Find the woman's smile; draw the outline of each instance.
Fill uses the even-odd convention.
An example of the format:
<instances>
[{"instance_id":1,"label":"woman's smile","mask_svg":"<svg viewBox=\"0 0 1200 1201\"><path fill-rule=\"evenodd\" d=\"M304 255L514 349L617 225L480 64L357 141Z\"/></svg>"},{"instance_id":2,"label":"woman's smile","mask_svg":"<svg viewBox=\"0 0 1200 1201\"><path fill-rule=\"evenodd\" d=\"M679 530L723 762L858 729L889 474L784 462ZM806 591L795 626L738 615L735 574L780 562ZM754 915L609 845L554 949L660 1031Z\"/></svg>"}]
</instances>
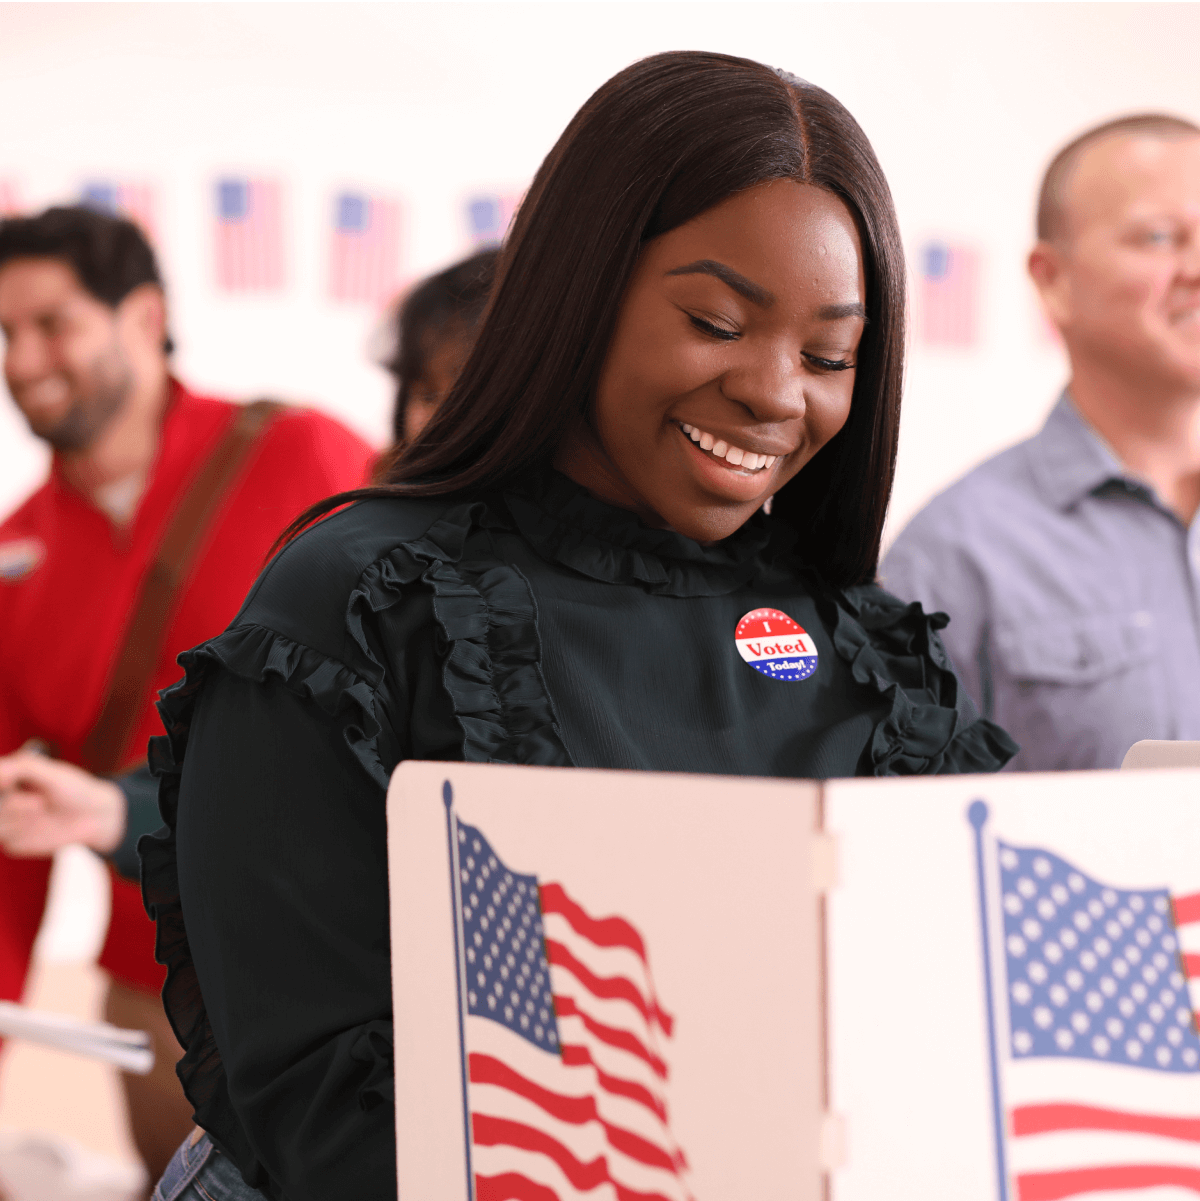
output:
<instances>
[{"instance_id":1,"label":"woman's smile","mask_svg":"<svg viewBox=\"0 0 1200 1201\"><path fill-rule=\"evenodd\" d=\"M756 474L773 466L782 455L756 453L687 423L678 423L678 427L701 452L717 460L723 460L726 466L738 470L742 474Z\"/></svg>"},{"instance_id":2,"label":"woman's smile","mask_svg":"<svg viewBox=\"0 0 1200 1201\"><path fill-rule=\"evenodd\" d=\"M735 442L733 437L690 424L672 420L671 424L676 435L671 440L682 454L684 470L696 488L704 494L718 497L729 503L759 507L776 489L775 479L786 462L786 455L759 453ZM753 441L750 436L740 437L742 443Z\"/></svg>"}]
</instances>

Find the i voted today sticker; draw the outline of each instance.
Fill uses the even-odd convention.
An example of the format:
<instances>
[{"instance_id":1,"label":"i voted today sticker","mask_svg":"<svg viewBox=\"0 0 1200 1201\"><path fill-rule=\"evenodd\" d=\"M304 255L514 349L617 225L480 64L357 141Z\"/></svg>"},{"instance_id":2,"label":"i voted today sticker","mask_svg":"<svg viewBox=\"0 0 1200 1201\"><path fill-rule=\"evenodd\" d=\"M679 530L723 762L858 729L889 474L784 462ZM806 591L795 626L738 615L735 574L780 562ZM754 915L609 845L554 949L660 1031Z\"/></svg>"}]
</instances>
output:
<instances>
[{"instance_id":1,"label":"i voted today sticker","mask_svg":"<svg viewBox=\"0 0 1200 1201\"><path fill-rule=\"evenodd\" d=\"M805 630L786 614L776 609L762 608L750 611L740 619L735 632L735 642L742 659L760 673L777 680L797 681L806 679L816 671L818 663L818 648Z\"/></svg>"}]
</instances>

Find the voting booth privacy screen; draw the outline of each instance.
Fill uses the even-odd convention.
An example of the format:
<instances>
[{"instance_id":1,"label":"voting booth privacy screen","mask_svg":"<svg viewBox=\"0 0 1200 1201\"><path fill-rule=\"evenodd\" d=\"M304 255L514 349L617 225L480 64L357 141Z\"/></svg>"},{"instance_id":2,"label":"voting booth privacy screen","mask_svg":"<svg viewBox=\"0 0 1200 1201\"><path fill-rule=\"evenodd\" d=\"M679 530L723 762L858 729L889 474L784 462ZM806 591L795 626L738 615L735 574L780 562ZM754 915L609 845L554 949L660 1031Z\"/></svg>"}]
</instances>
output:
<instances>
[{"instance_id":1,"label":"voting booth privacy screen","mask_svg":"<svg viewBox=\"0 0 1200 1201\"><path fill-rule=\"evenodd\" d=\"M399 1190L401 1197L476 1198L815 1197L819 1179L814 1132L821 1114L818 904L806 855L817 818L818 787L766 781L734 782L719 778L415 762L397 769L388 798L395 1019Z\"/></svg>"},{"instance_id":2,"label":"voting booth privacy screen","mask_svg":"<svg viewBox=\"0 0 1200 1201\"><path fill-rule=\"evenodd\" d=\"M1200 841L1194 817L1200 774L1194 770L815 783L414 762L398 768L389 795L399 1188L401 1197L578 1199L777 1197L850 1201L944 1197L1039 1201L1070 1197L1183 1198L1200 1193L1200 1055L1191 978L1200 975Z\"/></svg>"}]
</instances>

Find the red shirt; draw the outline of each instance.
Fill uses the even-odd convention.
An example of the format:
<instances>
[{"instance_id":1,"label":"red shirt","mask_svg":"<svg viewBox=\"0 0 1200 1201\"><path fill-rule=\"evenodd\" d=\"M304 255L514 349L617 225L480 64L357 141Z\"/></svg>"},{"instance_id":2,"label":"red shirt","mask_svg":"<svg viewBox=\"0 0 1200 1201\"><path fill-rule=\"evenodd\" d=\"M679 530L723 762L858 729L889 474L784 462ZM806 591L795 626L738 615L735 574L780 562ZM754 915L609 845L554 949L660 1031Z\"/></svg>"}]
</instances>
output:
<instances>
[{"instance_id":1,"label":"red shirt","mask_svg":"<svg viewBox=\"0 0 1200 1201\"><path fill-rule=\"evenodd\" d=\"M60 758L79 763L82 744L97 719L130 614L174 508L234 418L236 405L193 395L174 380L157 456L132 521L122 528L64 481L56 463L47 482L0 526L0 754L10 753L32 737L49 742ZM276 416L259 439L209 525L168 624L165 643L134 734L123 754L132 764L144 757L147 740L162 729L154 706L157 692L178 679L177 655L222 631L235 615L279 533L303 508L328 495L364 484L375 454L364 441L330 418L306 409L289 409ZM44 903L50 860L16 860L0 855L0 998L19 997ZM146 918L135 886L117 880L110 931L100 964L131 984L158 992L164 971L153 962L153 924Z\"/></svg>"}]
</instances>

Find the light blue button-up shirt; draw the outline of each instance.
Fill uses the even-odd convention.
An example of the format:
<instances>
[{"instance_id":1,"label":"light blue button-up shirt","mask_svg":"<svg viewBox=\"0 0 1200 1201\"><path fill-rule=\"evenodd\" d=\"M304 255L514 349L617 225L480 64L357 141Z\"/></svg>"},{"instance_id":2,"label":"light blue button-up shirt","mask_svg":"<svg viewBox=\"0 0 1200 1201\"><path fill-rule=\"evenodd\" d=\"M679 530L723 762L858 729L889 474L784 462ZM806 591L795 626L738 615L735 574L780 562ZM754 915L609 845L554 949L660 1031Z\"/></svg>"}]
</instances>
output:
<instances>
[{"instance_id":1,"label":"light blue button-up shirt","mask_svg":"<svg viewBox=\"0 0 1200 1201\"><path fill-rule=\"evenodd\" d=\"M1200 520L1186 527L1145 482L1131 475L1064 394L1037 435L987 461L930 502L904 530L881 565L881 581L890 592L951 616L942 635L962 680L984 714L1003 726L1023 748L1010 766L1019 770L1062 770L1118 767L1128 747L1140 739L1200 739Z\"/></svg>"}]
</instances>

